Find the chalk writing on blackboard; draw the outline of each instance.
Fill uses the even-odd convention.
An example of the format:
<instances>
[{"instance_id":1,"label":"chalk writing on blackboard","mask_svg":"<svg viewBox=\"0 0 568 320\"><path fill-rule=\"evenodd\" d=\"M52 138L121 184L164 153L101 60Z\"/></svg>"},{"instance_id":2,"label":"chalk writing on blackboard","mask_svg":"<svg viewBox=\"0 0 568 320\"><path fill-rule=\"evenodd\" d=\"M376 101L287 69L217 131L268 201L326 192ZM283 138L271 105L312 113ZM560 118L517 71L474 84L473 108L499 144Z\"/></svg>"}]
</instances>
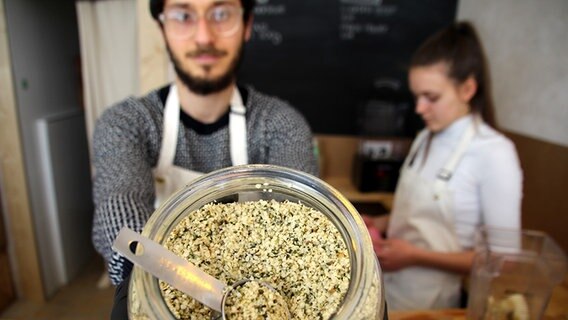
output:
<instances>
[{"instance_id":1,"label":"chalk writing on blackboard","mask_svg":"<svg viewBox=\"0 0 568 320\"><path fill-rule=\"evenodd\" d=\"M362 34L369 36L386 36L390 29L388 23L379 23L375 21L382 21L377 18L383 18L393 16L397 11L397 6L384 4L382 0L340 0L339 15L339 39L345 41L354 40L357 35Z\"/></svg>"},{"instance_id":2,"label":"chalk writing on blackboard","mask_svg":"<svg viewBox=\"0 0 568 320\"><path fill-rule=\"evenodd\" d=\"M266 20L262 22L258 22L253 24L252 35L252 39L256 41L266 42L271 44L277 46L281 44L283 40L283 36L281 31L274 29ZM259 5L255 8L254 12L255 16L260 17L280 17L285 16L287 12L285 4L278 4L274 5L268 3L268 0L259 1Z\"/></svg>"},{"instance_id":3,"label":"chalk writing on blackboard","mask_svg":"<svg viewBox=\"0 0 568 320\"><path fill-rule=\"evenodd\" d=\"M403 125L397 125L396 129L388 126L400 122L395 120L412 113L413 101L407 85L407 66L412 53L425 38L454 20L457 6L457 0L257 0L251 38L247 43L238 79L243 82L254 85L259 91L276 96L290 103L304 115L315 133L338 134L402 134L412 135L416 132L406 119Z\"/></svg>"},{"instance_id":4,"label":"chalk writing on blackboard","mask_svg":"<svg viewBox=\"0 0 568 320\"><path fill-rule=\"evenodd\" d=\"M282 5L265 5L257 6L254 11L255 16L266 15L282 15L286 13L286 6L281 4Z\"/></svg>"},{"instance_id":5,"label":"chalk writing on blackboard","mask_svg":"<svg viewBox=\"0 0 568 320\"><path fill-rule=\"evenodd\" d=\"M266 41L276 46L281 44L283 40L283 37L281 33L275 30L272 30L267 23L258 23L253 25L253 30L252 39L259 41Z\"/></svg>"}]
</instances>

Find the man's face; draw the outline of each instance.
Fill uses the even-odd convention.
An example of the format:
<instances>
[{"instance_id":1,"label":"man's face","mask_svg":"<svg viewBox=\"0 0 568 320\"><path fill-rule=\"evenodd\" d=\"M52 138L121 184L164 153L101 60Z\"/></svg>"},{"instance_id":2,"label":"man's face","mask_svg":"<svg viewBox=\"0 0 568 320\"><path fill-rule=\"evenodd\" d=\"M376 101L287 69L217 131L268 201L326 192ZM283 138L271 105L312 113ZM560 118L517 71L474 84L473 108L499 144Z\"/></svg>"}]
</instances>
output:
<instances>
[{"instance_id":1,"label":"man's face","mask_svg":"<svg viewBox=\"0 0 568 320\"><path fill-rule=\"evenodd\" d=\"M243 23L241 4L239 0L166 0L164 7L163 33L165 37L166 45L178 77L192 91L198 94L205 95L223 90L233 83L235 75L240 59L244 41L250 39L251 25Z\"/></svg>"}]
</instances>

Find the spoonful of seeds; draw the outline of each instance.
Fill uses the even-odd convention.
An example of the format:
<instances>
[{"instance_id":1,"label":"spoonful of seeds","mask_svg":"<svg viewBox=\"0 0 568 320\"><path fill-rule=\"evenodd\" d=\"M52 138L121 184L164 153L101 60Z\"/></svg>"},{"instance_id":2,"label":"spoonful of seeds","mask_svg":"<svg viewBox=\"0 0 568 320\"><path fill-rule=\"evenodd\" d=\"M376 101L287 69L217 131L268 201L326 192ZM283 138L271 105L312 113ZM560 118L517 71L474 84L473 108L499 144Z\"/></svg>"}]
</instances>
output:
<instances>
[{"instance_id":1,"label":"spoonful of seeds","mask_svg":"<svg viewBox=\"0 0 568 320\"><path fill-rule=\"evenodd\" d=\"M290 319L290 314L286 302L283 297L277 290L267 283L252 279L242 279L229 286L208 274L191 263L176 255L159 244L123 226L113 244L113 249L120 253L141 268L159 279L164 281L215 311L221 314L222 319L230 320L267 319Z\"/></svg>"}]
</instances>

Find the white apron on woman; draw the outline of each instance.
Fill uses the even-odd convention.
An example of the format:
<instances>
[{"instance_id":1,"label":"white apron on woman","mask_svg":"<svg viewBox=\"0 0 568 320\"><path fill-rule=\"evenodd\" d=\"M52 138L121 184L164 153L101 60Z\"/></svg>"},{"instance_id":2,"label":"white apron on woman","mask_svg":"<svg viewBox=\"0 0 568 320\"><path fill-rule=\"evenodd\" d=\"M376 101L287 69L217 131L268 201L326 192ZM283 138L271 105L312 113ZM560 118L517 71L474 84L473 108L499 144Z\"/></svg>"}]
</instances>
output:
<instances>
[{"instance_id":1,"label":"white apron on woman","mask_svg":"<svg viewBox=\"0 0 568 320\"><path fill-rule=\"evenodd\" d=\"M174 160L176 151L177 141L179 133L180 109L179 97L176 85L175 84L170 87L164 111L164 125L162 143L159 158L157 165L153 170L154 183L156 196L154 206L156 208L178 190L185 186L203 173L179 167L174 165ZM247 164L248 160L247 152L246 133L246 120L245 116L246 110L239 92L235 85L233 92L231 103L231 111L229 117L230 148L232 164L235 165Z\"/></svg>"},{"instance_id":2,"label":"white apron on woman","mask_svg":"<svg viewBox=\"0 0 568 320\"><path fill-rule=\"evenodd\" d=\"M411 164L419 148L427 140L428 132L424 131L417 137L401 170L401 175L397 188L388 231L388 237L403 239L418 247L439 252L456 252L462 250L455 232L452 196L447 184L475 133L473 122L466 130L447 163L442 167L434 181L429 181L421 177L419 172L421 165L417 163ZM459 302L461 282L461 275L435 269L413 266L395 272L385 273L384 277L387 302L389 310L402 310L458 307Z\"/></svg>"}]
</instances>

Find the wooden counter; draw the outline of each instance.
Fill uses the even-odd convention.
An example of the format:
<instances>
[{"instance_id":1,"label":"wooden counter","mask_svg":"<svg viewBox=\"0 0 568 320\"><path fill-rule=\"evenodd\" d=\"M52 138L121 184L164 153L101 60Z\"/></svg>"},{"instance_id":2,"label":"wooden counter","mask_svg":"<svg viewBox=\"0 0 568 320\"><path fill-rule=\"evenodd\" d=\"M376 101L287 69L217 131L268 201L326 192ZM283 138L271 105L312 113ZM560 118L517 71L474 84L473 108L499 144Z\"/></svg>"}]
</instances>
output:
<instances>
[{"instance_id":1,"label":"wooden counter","mask_svg":"<svg viewBox=\"0 0 568 320\"><path fill-rule=\"evenodd\" d=\"M386 209L390 211L392 207L393 199L393 193L387 192L360 192L354 185L350 177L324 177L324 181L325 181L329 184L335 188L347 198L350 202L355 203L381 203Z\"/></svg>"},{"instance_id":2,"label":"wooden counter","mask_svg":"<svg viewBox=\"0 0 568 320\"><path fill-rule=\"evenodd\" d=\"M432 320L436 319L459 320L465 320L466 311L463 309L452 309L448 310L439 310L417 311L393 311L389 312L389 320ZM568 273L563 282L554 289L543 319L548 320L564 320L568 319Z\"/></svg>"},{"instance_id":3,"label":"wooden counter","mask_svg":"<svg viewBox=\"0 0 568 320\"><path fill-rule=\"evenodd\" d=\"M443 310L421 311L395 311L389 312L389 320L433 320L437 319L458 320L465 320L465 309L450 309L448 310Z\"/></svg>"}]
</instances>

